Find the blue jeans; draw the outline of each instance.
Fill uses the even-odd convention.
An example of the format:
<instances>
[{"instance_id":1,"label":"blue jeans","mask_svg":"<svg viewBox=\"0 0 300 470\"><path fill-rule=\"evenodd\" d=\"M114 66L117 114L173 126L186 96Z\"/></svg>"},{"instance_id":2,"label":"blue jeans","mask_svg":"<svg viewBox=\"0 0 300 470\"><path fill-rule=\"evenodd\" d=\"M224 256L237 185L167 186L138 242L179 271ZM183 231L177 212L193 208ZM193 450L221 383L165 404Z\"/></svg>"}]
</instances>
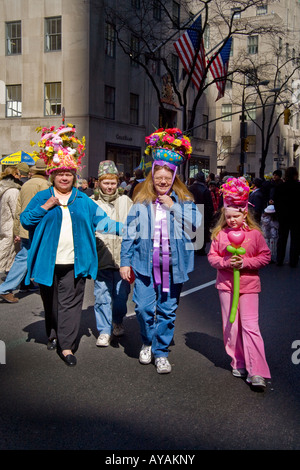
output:
<instances>
[{"instance_id":1,"label":"blue jeans","mask_svg":"<svg viewBox=\"0 0 300 470\"><path fill-rule=\"evenodd\" d=\"M94 307L97 329L100 334L104 333L112 335L113 322L118 324L122 323L123 319L127 312L127 302L130 291L130 283L122 279L118 270L108 269L104 269L98 271L94 286L95 303Z\"/></svg>"},{"instance_id":2,"label":"blue jeans","mask_svg":"<svg viewBox=\"0 0 300 470\"><path fill-rule=\"evenodd\" d=\"M155 358L168 356L168 348L173 338L175 325L176 312L183 283L177 284L172 283L172 274L169 275L170 289L168 293L162 292L161 285L154 286L153 276L149 277L141 275L140 273L135 272L135 281L133 295L133 300L136 305L135 309L138 321L139 321L142 340L145 345L152 345L152 352Z\"/></svg>"},{"instance_id":3,"label":"blue jeans","mask_svg":"<svg viewBox=\"0 0 300 470\"><path fill-rule=\"evenodd\" d=\"M21 238L21 249L16 255L12 266L4 282L0 286L0 294L6 294L16 290L25 277L27 272L27 253L31 243L29 239Z\"/></svg>"}]
</instances>

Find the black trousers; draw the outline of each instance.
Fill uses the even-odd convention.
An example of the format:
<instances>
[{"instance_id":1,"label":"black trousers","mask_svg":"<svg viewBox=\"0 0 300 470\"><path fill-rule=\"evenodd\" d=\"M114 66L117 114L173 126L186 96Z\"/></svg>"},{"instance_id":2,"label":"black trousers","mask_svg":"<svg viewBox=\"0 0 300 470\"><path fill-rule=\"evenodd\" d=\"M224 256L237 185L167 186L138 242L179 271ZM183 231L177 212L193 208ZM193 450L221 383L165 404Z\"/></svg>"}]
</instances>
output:
<instances>
[{"instance_id":1,"label":"black trousers","mask_svg":"<svg viewBox=\"0 0 300 470\"><path fill-rule=\"evenodd\" d=\"M286 247L289 234L290 234L290 243L289 264L294 267L298 265L299 258L300 252L300 227L298 223L292 222L281 222L280 220L279 225L277 248L277 263L282 264L284 261L286 251Z\"/></svg>"},{"instance_id":2,"label":"black trousers","mask_svg":"<svg viewBox=\"0 0 300 470\"><path fill-rule=\"evenodd\" d=\"M74 350L79 331L80 325L86 278L74 278L74 265L56 265L54 272L53 283L50 287L40 284L40 291L45 313L46 332L49 340L56 338L58 343L58 347L62 350L70 349Z\"/></svg>"}]
</instances>

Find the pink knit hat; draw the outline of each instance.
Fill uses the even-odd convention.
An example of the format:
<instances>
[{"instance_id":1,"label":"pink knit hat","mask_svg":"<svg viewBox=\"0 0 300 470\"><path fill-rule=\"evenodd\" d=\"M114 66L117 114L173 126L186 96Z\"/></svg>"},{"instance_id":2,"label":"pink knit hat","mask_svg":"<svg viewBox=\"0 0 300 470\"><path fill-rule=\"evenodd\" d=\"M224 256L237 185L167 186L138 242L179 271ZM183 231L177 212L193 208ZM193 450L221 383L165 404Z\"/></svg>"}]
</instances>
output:
<instances>
[{"instance_id":1,"label":"pink knit hat","mask_svg":"<svg viewBox=\"0 0 300 470\"><path fill-rule=\"evenodd\" d=\"M228 178L226 182L222 185L221 190L223 197L223 203L225 208L232 208L238 210L248 210L248 202L250 189L247 180L243 177L238 178Z\"/></svg>"}]
</instances>

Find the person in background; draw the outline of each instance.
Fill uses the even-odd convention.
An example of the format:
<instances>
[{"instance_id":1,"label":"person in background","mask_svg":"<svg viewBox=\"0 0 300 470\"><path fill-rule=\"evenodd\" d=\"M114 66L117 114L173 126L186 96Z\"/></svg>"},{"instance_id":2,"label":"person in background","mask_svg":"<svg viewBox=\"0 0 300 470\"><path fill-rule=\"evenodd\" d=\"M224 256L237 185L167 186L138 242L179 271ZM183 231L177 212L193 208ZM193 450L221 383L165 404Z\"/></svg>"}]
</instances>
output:
<instances>
[{"instance_id":1,"label":"person in background","mask_svg":"<svg viewBox=\"0 0 300 470\"><path fill-rule=\"evenodd\" d=\"M28 182L29 177L30 169L29 165L23 162L22 162L17 165L17 169L19 170L20 176L19 180L20 180L22 186L27 180Z\"/></svg>"},{"instance_id":2,"label":"person in background","mask_svg":"<svg viewBox=\"0 0 300 470\"><path fill-rule=\"evenodd\" d=\"M208 260L212 267L217 269L216 287L218 290L221 308L224 346L227 353L231 358L232 375L236 377L246 377L246 382L255 387L266 388L266 379L271 377L265 354L264 344L259 327L259 293L261 289L259 274L259 269L268 264L271 258L271 254L258 224L248 210L249 187L245 177L239 178L229 178L222 188L224 206L221 211L220 218L212 232L212 240ZM245 237L241 245L246 251L244 255L231 254L226 248L231 244L229 233L238 231L245 232ZM231 324L230 316L234 285L233 269L239 269L240 275L239 302L235 320Z\"/></svg>"},{"instance_id":3,"label":"person in background","mask_svg":"<svg viewBox=\"0 0 300 470\"><path fill-rule=\"evenodd\" d=\"M268 205L274 205L274 197L277 186L283 183L282 175L282 171L278 169L273 172L273 174L272 178L270 182L269 189L269 196Z\"/></svg>"},{"instance_id":4,"label":"person in background","mask_svg":"<svg viewBox=\"0 0 300 470\"><path fill-rule=\"evenodd\" d=\"M96 241L98 257L98 271L94 286L95 303L94 307L97 329L99 334L96 343L97 346L104 347L109 346L113 335L120 336L124 334L124 330L123 319L127 312L127 302L130 291L130 285L128 281L122 279L119 272L120 264L121 237L113 235L96 232ZM131 199L125 195L120 195L118 188L118 171L113 161L107 160L100 162L98 171L99 191L99 196L96 202L106 213L112 219L124 223L132 203Z\"/></svg>"},{"instance_id":5,"label":"person in background","mask_svg":"<svg viewBox=\"0 0 300 470\"><path fill-rule=\"evenodd\" d=\"M43 129L39 145L41 157L47 162L47 172L50 176L51 187L35 195L20 216L20 220L24 228L29 231L31 245L28 254L28 269L25 284L29 284L32 278L39 284L45 313L46 332L48 339L48 349L56 349L62 360L69 366L75 366L77 362L74 352L77 346L86 278L95 279L97 274L97 256L95 234L97 230L118 234L123 226L111 220L97 204L76 187L76 174L85 150L85 139L79 140L75 135L75 127L70 124L57 128Z\"/></svg>"},{"instance_id":6,"label":"person in background","mask_svg":"<svg viewBox=\"0 0 300 470\"><path fill-rule=\"evenodd\" d=\"M134 173L135 173L135 176L132 182L131 183L131 187L128 193L128 195L132 200L134 190L137 185L145 180L144 171L141 169L136 169ZM126 188L125 189L126 191Z\"/></svg>"},{"instance_id":7,"label":"person in background","mask_svg":"<svg viewBox=\"0 0 300 470\"><path fill-rule=\"evenodd\" d=\"M210 228L214 212L214 208L211 193L206 184L205 183L205 175L201 170L196 176L194 183L190 186L188 188L191 194L193 195L195 204L199 204L204 205L204 241L203 246L198 250L194 254L202 256L206 255L206 245L210 240Z\"/></svg>"},{"instance_id":8,"label":"person in background","mask_svg":"<svg viewBox=\"0 0 300 470\"><path fill-rule=\"evenodd\" d=\"M0 272L7 274L12 266L16 253L17 248L14 242L13 235L13 224L17 202L21 186L18 179L20 175L19 170L15 167L8 167L0 174ZM4 301L7 299L2 297Z\"/></svg>"},{"instance_id":9,"label":"person in background","mask_svg":"<svg viewBox=\"0 0 300 470\"><path fill-rule=\"evenodd\" d=\"M20 214L26 208L30 201L36 193L49 187L48 177L46 173L46 165L43 159L39 159L31 169L32 177L22 185L17 202L16 207L13 228L14 242L20 244L20 250L16 255L12 266L5 280L0 286L0 295L2 299L9 303L15 303L20 300L14 295L14 291L18 289L19 285L21 291L36 291L36 287L31 281L29 286L24 286L24 279L27 272L27 255L30 247L30 243L28 231L23 228L20 222Z\"/></svg>"},{"instance_id":10,"label":"person in background","mask_svg":"<svg viewBox=\"0 0 300 470\"><path fill-rule=\"evenodd\" d=\"M153 356L158 374L171 373L172 367L168 359L169 349L174 333L176 312L183 283L188 280L188 274L194 269L194 255L191 241L192 229L200 225L201 217L191 195L176 174L178 165L187 158L191 151L190 140L178 129L158 130L146 138L147 152L152 151L153 161L152 169L135 198L134 203L129 212L123 232L120 272L123 279L130 282L132 268L135 276L133 296L137 318L140 326L142 345L139 355L139 363L151 364Z\"/></svg>"},{"instance_id":11,"label":"person in background","mask_svg":"<svg viewBox=\"0 0 300 470\"><path fill-rule=\"evenodd\" d=\"M93 189L88 187L88 181L86 179L82 179L81 184L81 185L77 188L84 193L89 197L93 195Z\"/></svg>"},{"instance_id":12,"label":"person in background","mask_svg":"<svg viewBox=\"0 0 300 470\"><path fill-rule=\"evenodd\" d=\"M263 205L265 204L264 195L262 190L263 180L260 178L254 178L253 183L252 190L249 197L249 202L251 207L250 209L252 212L257 223L260 224L261 215L262 215L265 206Z\"/></svg>"},{"instance_id":13,"label":"person in background","mask_svg":"<svg viewBox=\"0 0 300 470\"><path fill-rule=\"evenodd\" d=\"M279 231L277 247L277 266L282 266L284 262L288 237L290 237L289 265L294 268L298 266L300 250L300 183L298 179L298 170L294 167L288 167L285 172L285 181L277 186L274 195L274 204L279 224Z\"/></svg>"},{"instance_id":14,"label":"person in background","mask_svg":"<svg viewBox=\"0 0 300 470\"><path fill-rule=\"evenodd\" d=\"M277 219L275 210L274 205L268 205L265 209L261 217L261 227L264 237L271 252L271 262L275 262L277 258L277 247L278 239L279 223Z\"/></svg>"}]
</instances>

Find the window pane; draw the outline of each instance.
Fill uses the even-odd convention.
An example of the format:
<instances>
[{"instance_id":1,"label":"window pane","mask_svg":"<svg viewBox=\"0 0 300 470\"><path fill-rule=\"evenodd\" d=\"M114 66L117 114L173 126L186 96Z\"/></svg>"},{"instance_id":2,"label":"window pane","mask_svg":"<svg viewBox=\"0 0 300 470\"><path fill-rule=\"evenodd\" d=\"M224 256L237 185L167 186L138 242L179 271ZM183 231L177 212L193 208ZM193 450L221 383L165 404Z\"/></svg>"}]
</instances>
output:
<instances>
[{"instance_id":1,"label":"window pane","mask_svg":"<svg viewBox=\"0 0 300 470\"><path fill-rule=\"evenodd\" d=\"M109 119L115 119L115 88L109 86L105 86L105 117Z\"/></svg>"},{"instance_id":2,"label":"window pane","mask_svg":"<svg viewBox=\"0 0 300 470\"><path fill-rule=\"evenodd\" d=\"M22 50L21 49L21 21L16 21L18 22L12 22L6 23L6 54L8 55L21 54Z\"/></svg>"},{"instance_id":3,"label":"window pane","mask_svg":"<svg viewBox=\"0 0 300 470\"><path fill-rule=\"evenodd\" d=\"M130 124L133 124L138 125L139 123L139 96L135 94L130 94Z\"/></svg>"},{"instance_id":4,"label":"window pane","mask_svg":"<svg viewBox=\"0 0 300 470\"><path fill-rule=\"evenodd\" d=\"M21 85L11 85L6 87L6 117L21 117L22 113L22 108L21 89Z\"/></svg>"},{"instance_id":5,"label":"window pane","mask_svg":"<svg viewBox=\"0 0 300 470\"><path fill-rule=\"evenodd\" d=\"M61 17L55 17L51 18L46 18L45 21L45 52L61 50L62 42L62 28Z\"/></svg>"},{"instance_id":6,"label":"window pane","mask_svg":"<svg viewBox=\"0 0 300 470\"><path fill-rule=\"evenodd\" d=\"M107 56L111 57L115 57L115 40L116 42L115 31L113 25L109 23L106 23L105 28L105 52Z\"/></svg>"},{"instance_id":7,"label":"window pane","mask_svg":"<svg viewBox=\"0 0 300 470\"><path fill-rule=\"evenodd\" d=\"M226 105L222 105L222 121L231 121L232 119L232 105L230 104L224 104Z\"/></svg>"},{"instance_id":8,"label":"window pane","mask_svg":"<svg viewBox=\"0 0 300 470\"><path fill-rule=\"evenodd\" d=\"M52 83L46 83L45 86L45 105L44 114L52 116L57 115L61 115L61 83L59 82L56 82Z\"/></svg>"}]
</instances>

